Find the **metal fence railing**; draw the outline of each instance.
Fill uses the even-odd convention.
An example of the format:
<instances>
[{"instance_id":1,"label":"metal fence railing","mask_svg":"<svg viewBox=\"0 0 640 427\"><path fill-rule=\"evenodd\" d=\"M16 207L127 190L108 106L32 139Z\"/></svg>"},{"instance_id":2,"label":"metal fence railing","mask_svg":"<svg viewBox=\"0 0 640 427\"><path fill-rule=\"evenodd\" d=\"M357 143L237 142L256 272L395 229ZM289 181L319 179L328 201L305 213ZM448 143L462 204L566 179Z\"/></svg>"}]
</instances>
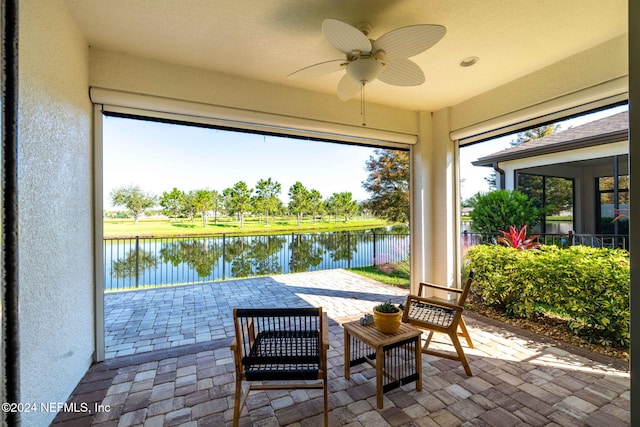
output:
<instances>
[{"instance_id":1,"label":"metal fence railing","mask_svg":"<svg viewBox=\"0 0 640 427\"><path fill-rule=\"evenodd\" d=\"M233 236L227 235L180 238L175 237L163 238L104 238L104 265L105 290L114 290L216 281L225 279L341 268L349 268L396 263L409 260L409 234L390 234L367 231L363 232L347 232Z\"/></svg>"},{"instance_id":2,"label":"metal fence railing","mask_svg":"<svg viewBox=\"0 0 640 427\"><path fill-rule=\"evenodd\" d=\"M581 245L593 247L629 249L629 236L616 234L578 234L570 232L566 234L555 233L551 234L537 233L539 242L546 245L555 245L564 248L576 245ZM497 243L497 238L502 235L498 233L483 233L463 232L461 236L462 251L478 244L493 244Z\"/></svg>"}]
</instances>

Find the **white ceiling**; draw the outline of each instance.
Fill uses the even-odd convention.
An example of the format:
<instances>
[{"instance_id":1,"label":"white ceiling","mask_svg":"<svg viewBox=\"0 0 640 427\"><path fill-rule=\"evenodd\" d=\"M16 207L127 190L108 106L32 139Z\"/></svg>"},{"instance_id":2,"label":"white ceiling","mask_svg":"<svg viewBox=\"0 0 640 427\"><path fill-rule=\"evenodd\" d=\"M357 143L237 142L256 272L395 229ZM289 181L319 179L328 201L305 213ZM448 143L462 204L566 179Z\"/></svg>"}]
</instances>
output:
<instances>
[{"instance_id":1,"label":"white ceiling","mask_svg":"<svg viewBox=\"0 0 640 427\"><path fill-rule=\"evenodd\" d=\"M307 90L334 94L343 72L303 79L287 79L289 74L308 65L344 57L322 37L321 25L324 18L336 18L352 25L365 21L373 25L369 37L373 39L398 27L422 23L443 25L448 29L444 38L429 50L412 58L424 71L427 81L418 87L396 87L377 81L367 85L367 101L408 109L431 111L450 106L606 41L627 33L627 0L403 0L107 0L66 0L67 5L89 45L96 48L226 73ZM481 58L476 65L466 68L460 67L461 60L469 55Z\"/></svg>"}]
</instances>

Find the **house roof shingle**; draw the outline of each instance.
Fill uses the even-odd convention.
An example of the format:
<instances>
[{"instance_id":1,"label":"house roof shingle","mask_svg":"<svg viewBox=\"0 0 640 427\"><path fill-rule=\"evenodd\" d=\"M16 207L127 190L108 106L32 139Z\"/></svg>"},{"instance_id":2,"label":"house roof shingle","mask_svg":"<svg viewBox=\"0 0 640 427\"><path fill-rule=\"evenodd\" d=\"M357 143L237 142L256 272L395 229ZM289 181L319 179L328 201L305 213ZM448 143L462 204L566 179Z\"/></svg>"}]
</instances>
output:
<instances>
[{"instance_id":1,"label":"house roof shingle","mask_svg":"<svg viewBox=\"0 0 640 427\"><path fill-rule=\"evenodd\" d=\"M530 141L520 145L502 150L480 158L471 163L475 166L491 166L496 162L500 162L571 150L581 148L623 141L628 139L628 110L600 119L542 138Z\"/></svg>"}]
</instances>

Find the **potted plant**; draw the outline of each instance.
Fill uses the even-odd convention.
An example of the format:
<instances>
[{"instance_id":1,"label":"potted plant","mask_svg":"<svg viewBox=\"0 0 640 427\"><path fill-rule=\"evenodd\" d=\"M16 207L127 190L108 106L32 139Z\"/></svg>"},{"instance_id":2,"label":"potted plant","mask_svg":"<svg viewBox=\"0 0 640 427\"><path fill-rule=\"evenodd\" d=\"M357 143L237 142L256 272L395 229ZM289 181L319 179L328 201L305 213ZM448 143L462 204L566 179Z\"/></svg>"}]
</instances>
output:
<instances>
[{"instance_id":1,"label":"potted plant","mask_svg":"<svg viewBox=\"0 0 640 427\"><path fill-rule=\"evenodd\" d=\"M402 316L402 312L399 307L389 300L374 307L373 311L374 313L374 324L379 331L385 333L395 333L400 326Z\"/></svg>"}]
</instances>

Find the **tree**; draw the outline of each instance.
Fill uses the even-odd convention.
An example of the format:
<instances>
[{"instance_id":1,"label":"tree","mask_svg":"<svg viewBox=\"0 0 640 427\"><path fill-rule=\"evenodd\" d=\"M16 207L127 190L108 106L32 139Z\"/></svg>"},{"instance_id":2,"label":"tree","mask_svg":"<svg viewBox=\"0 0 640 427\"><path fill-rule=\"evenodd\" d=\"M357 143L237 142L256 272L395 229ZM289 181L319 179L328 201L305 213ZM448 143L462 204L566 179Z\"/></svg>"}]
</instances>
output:
<instances>
[{"instance_id":1,"label":"tree","mask_svg":"<svg viewBox=\"0 0 640 427\"><path fill-rule=\"evenodd\" d=\"M253 201L254 207L257 213L265 213L265 224L269 226L269 214L276 212L281 202L278 197L281 192L281 184L274 181L273 182L270 176L267 180L262 179L257 182L255 190L256 194Z\"/></svg>"},{"instance_id":2,"label":"tree","mask_svg":"<svg viewBox=\"0 0 640 427\"><path fill-rule=\"evenodd\" d=\"M355 215L358 211L358 202L351 197L353 197L351 192L340 192L339 195L341 212L344 214L346 223L349 220L351 216Z\"/></svg>"},{"instance_id":3,"label":"tree","mask_svg":"<svg viewBox=\"0 0 640 427\"><path fill-rule=\"evenodd\" d=\"M321 193L317 190L313 189L309 192L309 205L310 209L313 219L314 225L316 222L316 216L324 213L325 206L323 202Z\"/></svg>"},{"instance_id":4,"label":"tree","mask_svg":"<svg viewBox=\"0 0 640 427\"><path fill-rule=\"evenodd\" d=\"M358 212L363 218L367 218L372 214L370 210L364 202L357 202L358 206Z\"/></svg>"},{"instance_id":5,"label":"tree","mask_svg":"<svg viewBox=\"0 0 640 427\"><path fill-rule=\"evenodd\" d=\"M183 205L183 209L182 214L188 218L193 222L195 222L195 217L196 213L194 200L195 194L192 190L189 193L185 193Z\"/></svg>"},{"instance_id":6,"label":"tree","mask_svg":"<svg viewBox=\"0 0 640 427\"><path fill-rule=\"evenodd\" d=\"M223 192L225 208L229 214L233 215L233 214L237 215L240 222L240 228L243 228L243 223L244 213L249 211L251 208L251 194L253 190L249 188L244 181L238 181L233 187L225 189Z\"/></svg>"},{"instance_id":7,"label":"tree","mask_svg":"<svg viewBox=\"0 0 640 427\"><path fill-rule=\"evenodd\" d=\"M213 208L212 208L214 216L214 223L217 224L217 220L218 212L222 209L223 199L222 195L216 190L212 190L211 192Z\"/></svg>"},{"instance_id":8,"label":"tree","mask_svg":"<svg viewBox=\"0 0 640 427\"><path fill-rule=\"evenodd\" d=\"M519 229L526 225L530 226L538 222L540 217L541 211L534 207L527 195L518 191L510 190L497 190L484 194L478 193L469 201L473 209L470 213L470 217L472 221L472 230L481 233L496 233L501 230L508 230L511 225Z\"/></svg>"},{"instance_id":9,"label":"tree","mask_svg":"<svg viewBox=\"0 0 640 427\"><path fill-rule=\"evenodd\" d=\"M297 216L298 227L300 226L302 217L304 214L309 212L310 208L310 194L309 190L305 188L303 184L299 180L290 187L288 194L290 200L289 203L289 209L291 213Z\"/></svg>"},{"instance_id":10,"label":"tree","mask_svg":"<svg viewBox=\"0 0 640 427\"><path fill-rule=\"evenodd\" d=\"M342 192L340 193L334 193L327 201L327 206L329 207L330 211L334 213L334 217L337 221L338 214L343 214L346 222L348 221L349 217L357 212L358 208L358 202L352 199L352 192Z\"/></svg>"},{"instance_id":11,"label":"tree","mask_svg":"<svg viewBox=\"0 0 640 427\"><path fill-rule=\"evenodd\" d=\"M177 218L184 213L185 193L182 191L174 187L171 192L163 192L160 197L159 202L163 209L163 213L169 217Z\"/></svg>"},{"instance_id":12,"label":"tree","mask_svg":"<svg viewBox=\"0 0 640 427\"><path fill-rule=\"evenodd\" d=\"M550 124L542 126L536 127L518 133L515 140L510 141L510 144L512 147L551 135L558 131L561 125L558 124Z\"/></svg>"},{"instance_id":13,"label":"tree","mask_svg":"<svg viewBox=\"0 0 640 427\"><path fill-rule=\"evenodd\" d=\"M133 185L126 187L120 187L113 190L110 194L113 205L118 206L122 206L126 208L134 218L134 225L138 223L138 219L144 212L146 210L155 206L156 204L156 197L150 193L144 193L139 186Z\"/></svg>"},{"instance_id":14,"label":"tree","mask_svg":"<svg viewBox=\"0 0 640 427\"><path fill-rule=\"evenodd\" d=\"M396 222L407 222L409 217L409 161L408 152L396 150L378 149L370 157L365 166L369 174L366 180L362 184L363 188L371 193L371 197L366 203L373 214Z\"/></svg>"},{"instance_id":15,"label":"tree","mask_svg":"<svg viewBox=\"0 0 640 427\"><path fill-rule=\"evenodd\" d=\"M329 214L331 216L332 214L334 218L334 222L337 222L337 219L339 211L339 202L336 196L337 193L334 193L333 195L327 198L325 202L326 210Z\"/></svg>"},{"instance_id":16,"label":"tree","mask_svg":"<svg viewBox=\"0 0 640 427\"><path fill-rule=\"evenodd\" d=\"M489 192L497 189L497 172L494 170L490 175L483 178L487 184Z\"/></svg>"},{"instance_id":17,"label":"tree","mask_svg":"<svg viewBox=\"0 0 640 427\"><path fill-rule=\"evenodd\" d=\"M201 189L191 193L193 196L192 201L195 212L198 213L202 216L203 224L203 228L206 228L206 224L207 216L208 212L213 209L213 198L211 190Z\"/></svg>"}]
</instances>

